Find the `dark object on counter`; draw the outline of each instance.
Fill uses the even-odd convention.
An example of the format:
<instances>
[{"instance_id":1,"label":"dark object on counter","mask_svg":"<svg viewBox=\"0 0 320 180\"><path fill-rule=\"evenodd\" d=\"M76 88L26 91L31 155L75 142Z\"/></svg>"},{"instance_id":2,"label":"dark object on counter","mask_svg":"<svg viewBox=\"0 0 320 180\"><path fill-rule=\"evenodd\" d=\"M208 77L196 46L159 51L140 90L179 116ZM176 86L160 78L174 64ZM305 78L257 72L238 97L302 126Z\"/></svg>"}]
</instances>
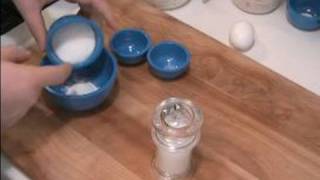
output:
<instances>
[{"instance_id":1,"label":"dark object on counter","mask_svg":"<svg viewBox=\"0 0 320 180\"><path fill-rule=\"evenodd\" d=\"M16 26L23 22L23 19L21 15L16 8L12 1L13 0L1 0L1 29L1 35L9 31Z\"/></svg>"},{"instance_id":2,"label":"dark object on counter","mask_svg":"<svg viewBox=\"0 0 320 180\"><path fill-rule=\"evenodd\" d=\"M24 21L23 18L17 9L12 1L13 0L1 0L1 12L0 10L1 18L1 35L6 33L12 29L13 28L20 24ZM56 2L56 0L55 0L45 6L43 9L47 8L47 7Z\"/></svg>"}]
</instances>

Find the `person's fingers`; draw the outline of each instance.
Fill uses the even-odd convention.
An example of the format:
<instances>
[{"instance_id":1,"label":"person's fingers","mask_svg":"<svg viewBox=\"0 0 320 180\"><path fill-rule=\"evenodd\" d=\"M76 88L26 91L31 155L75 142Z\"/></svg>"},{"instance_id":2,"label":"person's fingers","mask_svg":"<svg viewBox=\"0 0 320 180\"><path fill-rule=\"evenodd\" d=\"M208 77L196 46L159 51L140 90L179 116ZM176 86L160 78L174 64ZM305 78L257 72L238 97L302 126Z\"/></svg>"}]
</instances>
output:
<instances>
[{"instance_id":1,"label":"person's fingers","mask_svg":"<svg viewBox=\"0 0 320 180\"><path fill-rule=\"evenodd\" d=\"M26 49L21 47L17 47L14 45L9 45L11 46L3 47L1 49L1 60L16 62L21 62L25 61L29 59L31 55L31 52Z\"/></svg>"},{"instance_id":2,"label":"person's fingers","mask_svg":"<svg viewBox=\"0 0 320 180\"><path fill-rule=\"evenodd\" d=\"M33 35L35 37L37 42L40 49L40 50L44 51L45 50L46 36L46 31L44 21L40 11L37 11L26 15L25 18L29 27L30 28Z\"/></svg>"},{"instance_id":3,"label":"person's fingers","mask_svg":"<svg viewBox=\"0 0 320 180\"><path fill-rule=\"evenodd\" d=\"M81 9L85 9L83 10L93 9L89 7L91 6L96 10L102 15L103 15L110 27L115 30L116 28L117 30L117 23L116 23L112 14L111 8L110 8L108 3L104 0L68 0L68 2L77 3L79 3L81 7Z\"/></svg>"},{"instance_id":4,"label":"person's fingers","mask_svg":"<svg viewBox=\"0 0 320 180\"><path fill-rule=\"evenodd\" d=\"M24 18L28 26L36 40L40 49L43 51L45 49L46 35L46 31L44 21L41 13L41 9L43 5L43 3L31 3L27 1L23 0L15 0L14 2Z\"/></svg>"},{"instance_id":5,"label":"person's fingers","mask_svg":"<svg viewBox=\"0 0 320 180\"><path fill-rule=\"evenodd\" d=\"M112 14L112 13L111 9L106 1L100 0L94 0L92 5L95 9L97 9L98 12L102 14L107 21L107 22L111 28L115 30L116 28L117 30L117 25Z\"/></svg>"},{"instance_id":6,"label":"person's fingers","mask_svg":"<svg viewBox=\"0 0 320 180\"><path fill-rule=\"evenodd\" d=\"M52 66L33 67L29 67L31 68L33 72L33 76L32 77L35 84L41 87L42 87L50 85L56 85L61 84L67 80L67 79L70 75L72 70L72 66L69 64L62 64L64 65Z\"/></svg>"}]
</instances>

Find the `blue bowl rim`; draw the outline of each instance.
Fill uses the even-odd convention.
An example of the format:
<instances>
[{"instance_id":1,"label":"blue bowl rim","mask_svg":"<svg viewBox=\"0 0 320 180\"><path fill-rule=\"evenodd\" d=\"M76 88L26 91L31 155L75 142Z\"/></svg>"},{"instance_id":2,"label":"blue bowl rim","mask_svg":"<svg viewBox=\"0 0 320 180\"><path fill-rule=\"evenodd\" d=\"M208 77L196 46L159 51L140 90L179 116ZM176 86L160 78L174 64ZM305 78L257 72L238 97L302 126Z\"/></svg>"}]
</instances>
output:
<instances>
[{"instance_id":1,"label":"blue bowl rim","mask_svg":"<svg viewBox=\"0 0 320 180\"><path fill-rule=\"evenodd\" d=\"M80 69L86 67L95 62L95 61L101 53L104 47L104 36L101 30L97 24L93 21L84 17L77 15L68 15L60 18L53 23L50 27L48 33L47 43L46 48L48 57L50 61L54 64L61 64L66 63L60 59L56 54L53 48L52 44L52 40L56 32L60 30L62 27L67 26L71 24L77 23L86 24L90 26L94 32L95 33L96 43L95 47L91 55L83 62L75 64L73 64L73 68L76 69Z\"/></svg>"},{"instance_id":2,"label":"blue bowl rim","mask_svg":"<svg viewBox=\"0 0 320 180\"><path fill-rule=\"evenodd\" d=\"M314 31L319 29L320 27L320 20L318 16L311 16L313 17L304 16L299 12L296 5L293 4L297 1L295 0L289 0L287 3L287 18L290 23L295 27L301 30L308 31Z\"/></svg>"},{"instance_id":3,"label":"blue bowl rim","mask_svg":"<svg viewBox=\"0 0 320 180\"><path fill-rule=\"evenodd\" d=\"M305 16L301 15L301 14L298 10L296 5L293 4L298 0L288 0L287 4L287 8L290 9L295 12L295 14L299 15L299 16L304 18L307 19L314 19L316 20L320 17L316 16L311 16L313 17ZM319 5L320 7L320 2Z\"/></svg>"},{"instance_id":4,"label":"blue bowl rim","mask_svg":"<svg viewBox=\"0 0 320 180\"><path fill-rule=\"evenodd\" d=\"M58 93L51 88L50 86L46 86L45 89L50 93L60 97L74 99L79 99L92 96L96 96L95 95L100 93L106 89L107 89L108 86L113 84L116 79L118 70L117 68L117 64L116 59L113 55L113 54L108 51L109 50L103 49L104 53L108 54L110 57L110 59L113 71L112 72L110 77L106 83L95 91L92 92L88 94L82 95L67 95L59 93ZM106 63L105 64L106 66Z\"/></svg>"},{"instance_id":5,"label":"blue bowl rim","mask_svg":"<svg viewBox=\"0 0 320 180\"><path fill-rule=\"evenodd\" d=\"M140 56L146 53L150 48L152 44L151 41L150 35L143 30L144 29L132 28L125 28L123 29L122 29L113 34L113 35L110 41L110 46L111 50L119 56L127 58L135 58ZM131 31L140 33L147 41L147 45L146 46L141 53L142 54L136 55L126 54L119 52L117 48L114 47L114 42L116 37L120 35L121 33L128 32L133 32Z\"/></svg>"},{"instance_id":6,"label":"blue bowl rim","mask_svg":"<svg viewBox=\"0 0 320 180\"><path fill-rule=\"evenodd\" d=\"M149 65L154 69L158 71L165 72L170 72L168 73L177 72L185 68L190 64L191 54L189 50L183 45L182 44L175 41L167 40L163 41L162 41L157 44L150 49L147 55L147 60ZM183 51L186 55L185 63L177 69L171 70L161 68L153 63L153 60L151 58L151 54L154 49L160 46L164 46L162 45L175 45L181 49L183 50Z\"/></svg>"},{"instance_id":7,"label":"blue bowl rim","mask_svg":"<svg viewBox=\"0 0 320 180\"><path fill-rule=\"evenodd\" d=\"M298 1L296 0L288 0L288 6L296 11L298 10L296 5L292 4ZM320 7L320 2L318 3L319 5ZM314 15L313 17L315 17Z\"/></svg>"}]
</instances>

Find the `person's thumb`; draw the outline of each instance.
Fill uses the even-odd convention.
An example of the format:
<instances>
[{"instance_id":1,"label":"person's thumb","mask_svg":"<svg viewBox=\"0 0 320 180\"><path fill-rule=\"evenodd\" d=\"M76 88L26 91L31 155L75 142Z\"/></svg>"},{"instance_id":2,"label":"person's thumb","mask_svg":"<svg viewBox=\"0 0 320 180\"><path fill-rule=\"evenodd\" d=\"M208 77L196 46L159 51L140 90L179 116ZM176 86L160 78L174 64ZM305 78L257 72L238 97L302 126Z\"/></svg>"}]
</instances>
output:
<instances>
[{"instance_id":1,"label":"person's thumb","mask_svg":"<svg viewBox=\"0 0 320 180\"><path fill-rule=\"evenodd\" d=\"M50 85L56 85L61 84L67 80L67 79L70 75L72 71L72 66L69 64L62 64L64 65L52 66L32 67L33 68L33 77L32 77L34 81L38 86L43 87Z\"/></svg>"}]
</instances>

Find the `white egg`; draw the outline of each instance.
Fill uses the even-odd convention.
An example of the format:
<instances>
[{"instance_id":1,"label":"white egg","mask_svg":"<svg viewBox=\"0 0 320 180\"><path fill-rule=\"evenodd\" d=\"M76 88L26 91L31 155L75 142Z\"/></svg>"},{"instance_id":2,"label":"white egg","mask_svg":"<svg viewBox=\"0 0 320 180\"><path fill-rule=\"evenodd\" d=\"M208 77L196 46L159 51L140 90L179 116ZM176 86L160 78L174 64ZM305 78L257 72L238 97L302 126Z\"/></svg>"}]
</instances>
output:
<instances>
[{"instance_id":1,"label":"white egg","mask_svg":"<svg viewBox=\"0 0 320 180\"><path fill-rule=\"evenodd\" d=\"M229 35L229 41L232 46L236 49L242 51L247 51L253 47L255 40L255 33L254 28L250 23L245 21L241 21L234 24L231 28Z\"/></svg>"}]
</instances>

